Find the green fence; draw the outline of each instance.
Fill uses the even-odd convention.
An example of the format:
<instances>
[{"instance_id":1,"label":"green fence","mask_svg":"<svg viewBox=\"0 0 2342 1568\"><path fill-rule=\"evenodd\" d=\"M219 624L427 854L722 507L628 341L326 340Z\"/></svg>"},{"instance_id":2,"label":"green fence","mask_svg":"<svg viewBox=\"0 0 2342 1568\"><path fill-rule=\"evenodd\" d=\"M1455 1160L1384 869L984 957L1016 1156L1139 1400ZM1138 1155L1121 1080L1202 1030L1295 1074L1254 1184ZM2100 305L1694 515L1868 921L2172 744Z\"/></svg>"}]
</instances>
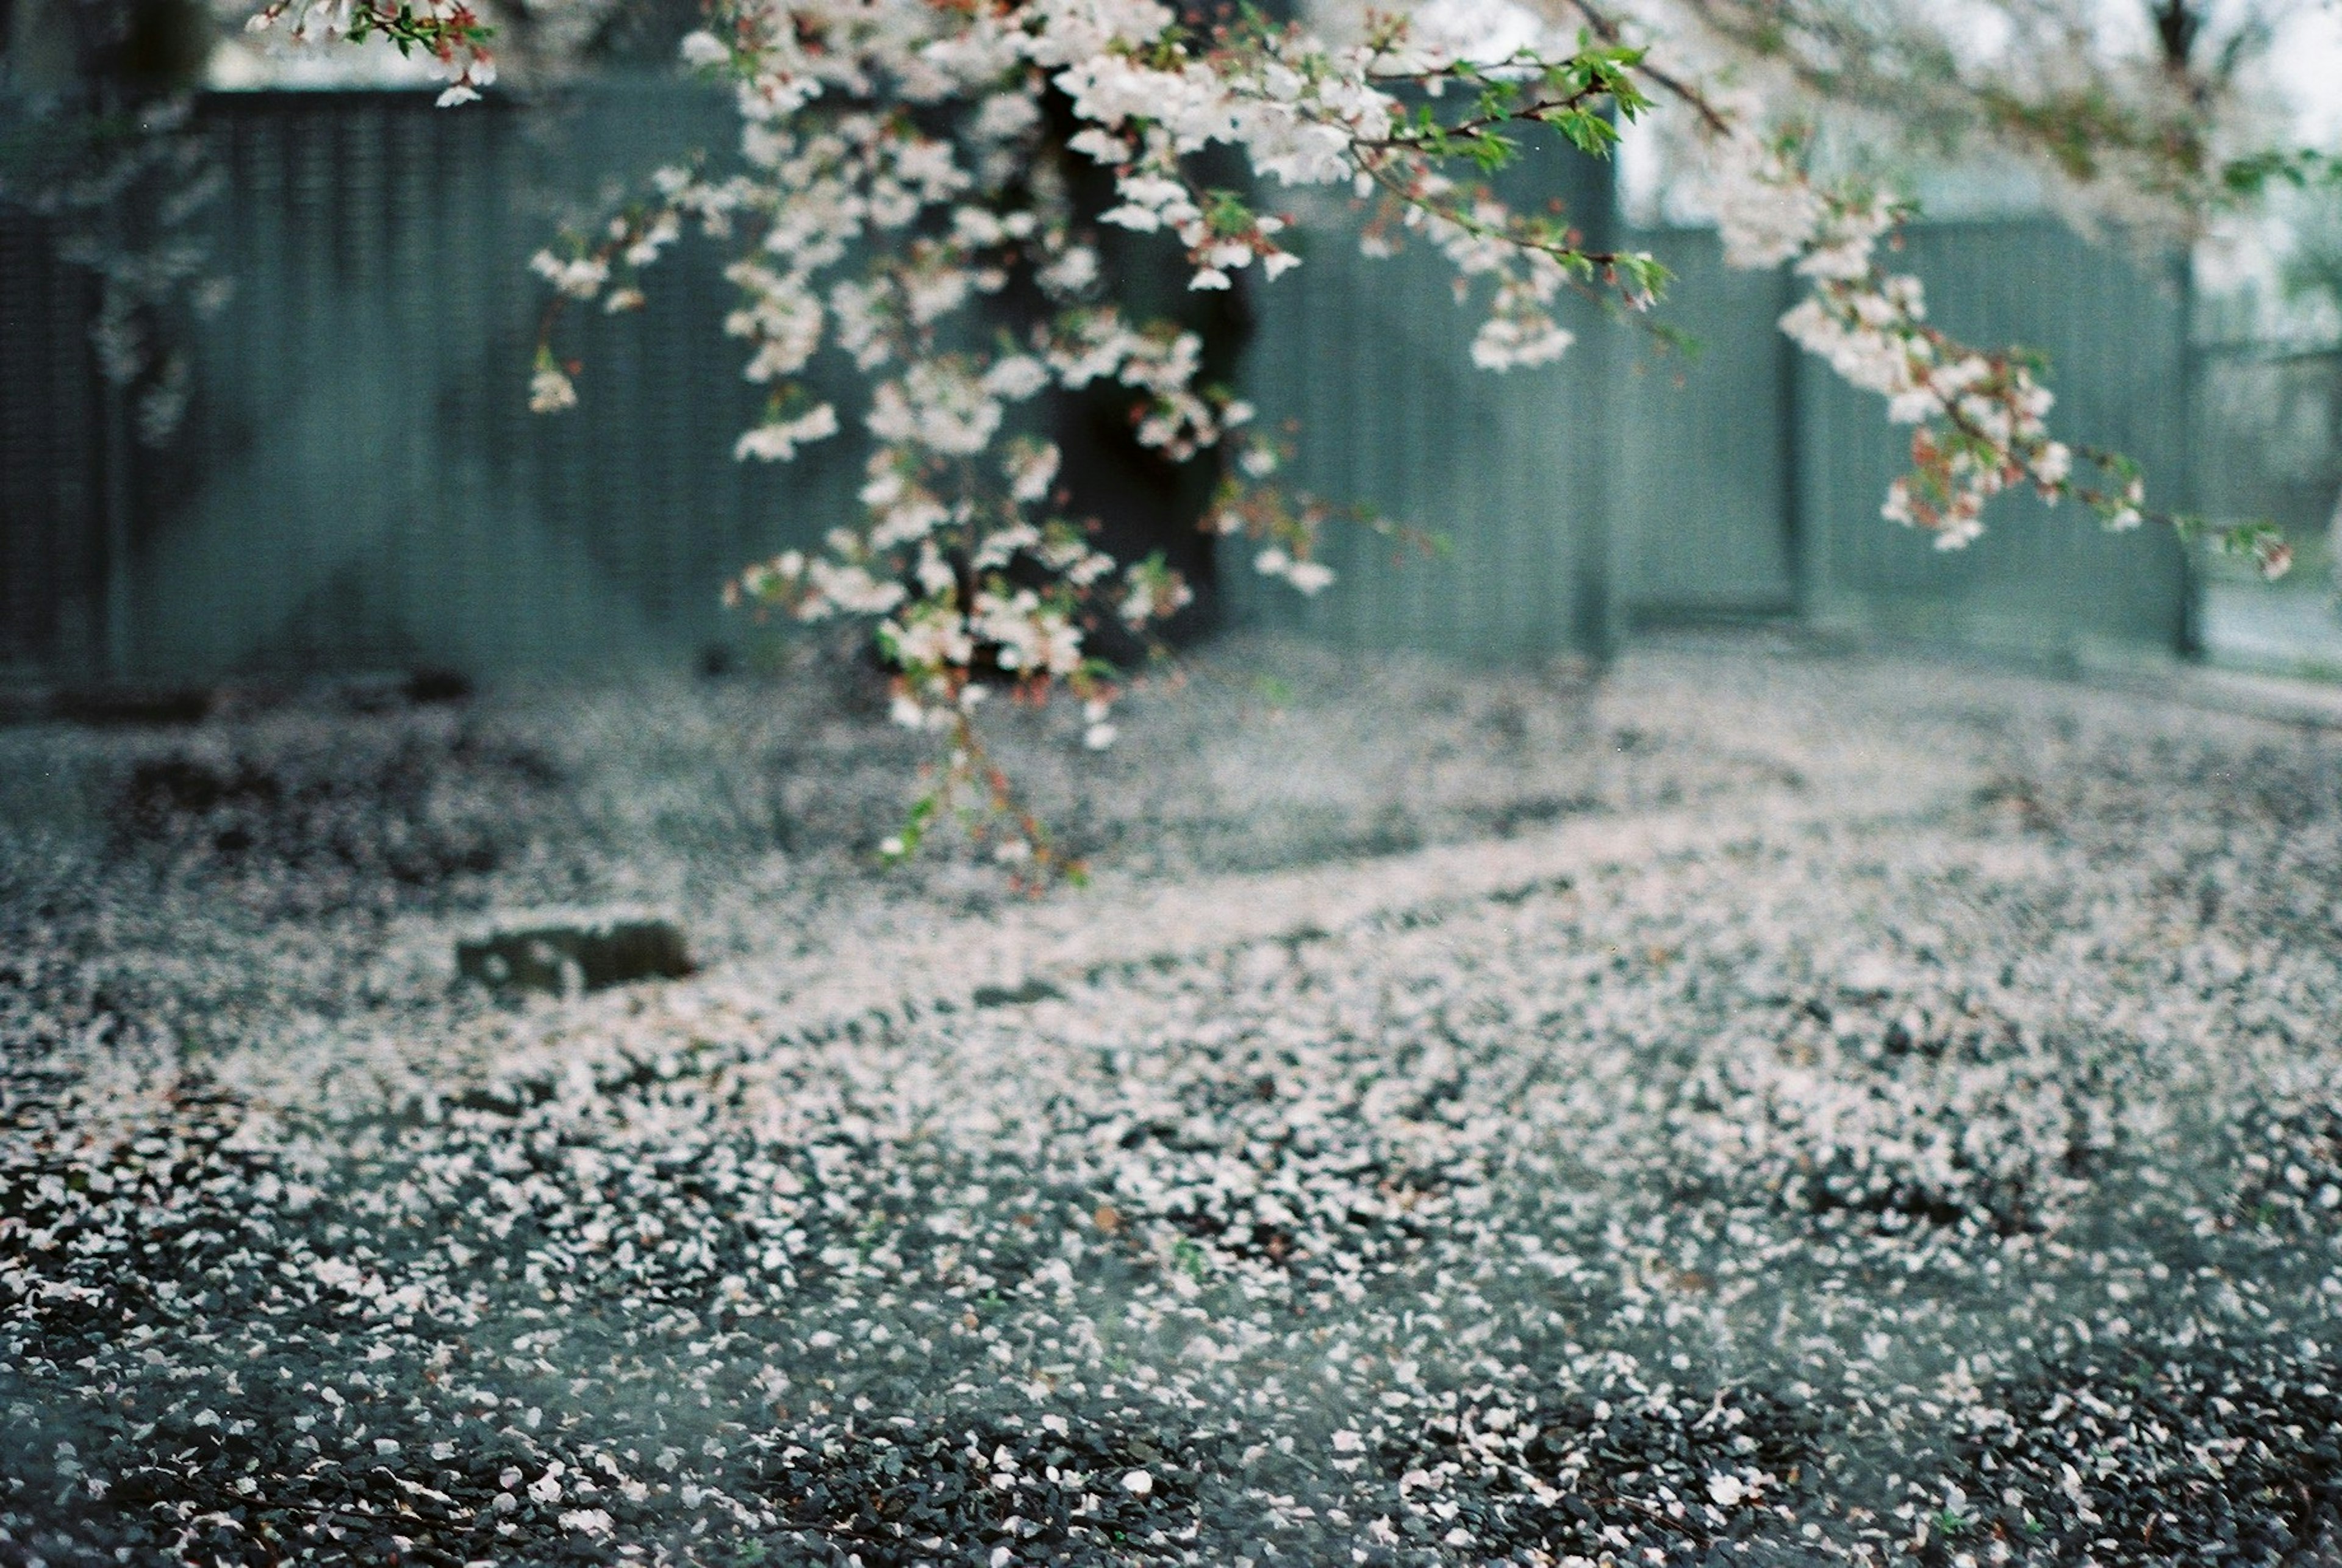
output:
<instances>
[{"instance_id":1,"label":"green fence","mask_svg":"<svg viewBox=\"0 0 2342 1568\"><path fill-rule=\"evenodd\" d=\"M1676 267L1681 278L1669 315L1701 345L1691 357L1646 357L1628 394L1633 438L1619 450L1621 523L1632 567L1621 586L1636 620L1797 612L1811 623L1847 631L2069 654L2112 646L2177 649L2187 636L2188 589L2185 553L2167 532L2107 534L2077 509L2049 510L2027 494L1996 501L1983 538L1959 551L1937 550L1930 536L1884 522L1879 510L1888 482L1908 465L1908 430L1888 425L1882 400L1849 388L1788 343L1774 324L1798 295L1787 276L1726 272L1715 237L1694 231L1654 231L1635 237ZM1925 280L1932 319L1953 335L1981 345L2023 344L2050 355L2057 430L2069 440L2131 453L2148 464L2160 504L2188 504L2189 364L2185 302L2176 281L2118 254L2086 245L2053 220L2038 219L1914 225L1892 264Z\"/></svg>"},{"instance_id":2,"label":"green fence","mask_svg":"<svg viewBox=\"0 0 2342 1568\"><path fill-rule=\"evenodd\" d=\"M1351 647L1408 647L1472 660L1514 660L1607 650L1615 637L1616 550L1608 527L1622 429L1606 388L1616 350L1615 334L1590 310L1569 314L1578 341L1556 364L1493 375L1472 365L1468 344L1482 316L1452 295L1453 268L1421 241L1379 260L1359 254L1353 216L1329 201L1317 210L1304 265L1256 295L1260 325L1246 361L1246 384L1266 421L1296 426L1299 458L1288 477L1296 487L1439 536L1445 547L1433 556L1352 525L1331 530L1326 559L1339 574L1336 585L1306 602L1281 583L1263 583L1252 568L1253 545L1232 540L1221 562L1226 600L1238 621L1306 631ZM1556 154L1515 173L1537 180L1597 246L1611 228L1611 196L1602 165Z\"/></svg>"},{"instance_id":3,"label":"green fence","mask_svg":"<svg viewBox=\"0 0 2342 1568\"><path fill-rule=\"evenodd\" d=\"M2328 529L2342 484L2342 347L2244 342L2214 343L2201 351L2194 406L2195 450L2200 504L2208 514L2234 519L2262 517L2278 523L2297 544L2314 541Z\"/></svg>"},{"instance_id":4,"label":"green fence","mask_svg":"<svg viewBox=\"0 0 2342 1568\"><path fill-rule=\"evenodd\" d=\"M236 285L230 305L196 331L196 389L173 455L118 448L130 492L126 554L110 564L84 549L83 574L53 574L45 590L66 624L109 621L116 672L171 677L255 670L449 665L488 673L685 661L725 632L718 584L745 562L829 527L851 502L854 443L815 452L786 473L735 463L730 445L757 406L719 325L730 295L708 247L686 245L656 272L647 310L616 320L578 312L568 337L585 360L580 409L545 419L525 411L526 381L545 296L525 259L559 228L681 152L731 136L722 99L677 88L604 86L566 110L489 105L443 114L415 95L237 94L207 100L203 116L230 185L212 242L219 271ZM87 508L15 508L26 473L96 473L103 464L25 462L10 452L10 560L31 555L19 538L86 534ZM69 434L81 422L42 408L11 375L0 430L32 424ZM48 662L75 671L109 664L106 634L47 643ZM26 353L23 321L13 309L0 339Z\"/></svg>"},{"instance_id":5,"label":"green fence","mask_svg":"<svg viewBox=\"0 0 2342 1568\"><path fill-rule=\"evenodd\" d=\"M1671 349L1636 335L1626 338L1619 424L1626 435L1613 452L1622 570L1618 588L1626 615L1633 623L1782 615L1797 609L1799 593L1794 449L1797 352L1775 325L1793 296L1783 274L1727 270L1713 230L1636 231L1629 243L1659 255L1677 275L1662 313L1666 322L1693 341L1689 349Z\"/></svg>"},{"instance_id":6,"label":"green fence","mask_svg":"<svg viewBox=\"0 0 2342 1568\"><path fill-rule=\"evenodd\" d=\"M96 308L96 290L87 275L58 259L56 235L45 222L22 220L0 225L0 669L92 666L101 660L106 542L105 404L86 332Z\"/></svg>"},{"instance_id":7,"label":"green fence","mask_svg":"<svg viewBox=\"0 0 2342 1568\"><path fill-rule=\"evenodd\" d=\"M708 247L688 244L658 269L646 314L578 317L584 406L549 420L525 412L525 382L543 295L525 262L558 225L688 147L728 143L730 114L719 96L670 85L602 85L556 106L435 112L423 95L280 94L213 96L201 111L230 181L215 245L237 294L194 345L198 382L179 456L165 463L112 441L74 303L86 290L24 225L0 226L1 664L177 678L247 670L448 664L486 674L686 662L730 632L716 589L740 564L815 536L850 513L860 450L848 436L780 469L735 464L730 444L756 406L719 324L729 297ZM1792 296L1786 278L1726 272L1711 235L1639 234L1680 273L1670 318L1703 343L1688 358L1589 312L1559 365L1496 376L1469 365L1473 310L1453 304L1441 262L1422 247L1386 262L1358 256L1337 203L1300 269L1264 291L1245 376L1266 420L1299 422L1298 484L1446 535L1445 557L1388 564L1389 544L1361 534L1335 540L1338 585L1311 602L1256 576L1244 548L1224 558L1224 604L1234 623L1295 626L1355 646L1407 646L1488 660L1606 652L1622 624L1686 616L1807 614L1827 624L2034 646L2180 645L2188 600L2181 551L2153 531L2109 538L2081 515L2006 502L1979 544L1947 554L1877 514L1906 433L1790 351L1772 324ZM1905 255L1946 326L1987 341L2027 340L2054 355L2061 430L2147 459L2163 496L2184 494L2188 375L2182 303L2161 279L2041 221L1915 228ZM1597 242L1612 221L1599 166L1564 159L1544 176Z\"/></svg>"},{"instance_id":8,"label":"green fence","mask_svg":"<svg viewBox=\"0 0 2342 1568\"><path fill-rule=\"evenodd\" d=\"M142 666L444 663L474 669L578 668L684 657L720 633L717 584L744 562L830 525L848 500L854 453L833 446L784 473L735 463L730 445L757 405L719 325L730 296L707 246L686 245L655 275L648 308L626 318L575 312L565 339L583 354L582 406L556 418L527 413L525 385L545 295L525 261L557 230L685 150L730 135L720 99L672 89L606 88L563 110L438 113L409 95L334 100L291 95L212 102L233 191L225 265L242 288L197 352L205 375L196 435L216 459L183 507L158 510L136 590Z\"/></svg>"},{"instance_id":9,"label":"green fence","mask_svg":"<svg viewBox=\"0 0 2342 1568\"><path fill-rule=\"evenodd\" d=\"M1269 309L1254 375L1266 405L1300 416L1312 449L1302 478L1337 495L1357 494L1450 536L1451 554L1435 565L1381 571L1374 546L1354 540L1340 556L1344 584L1306 610L1256 590L1243 601L1255 614L1366 645L1392 644L1512 657L1570 647L1598 652L1616 625L1797 615L1837 630L2071 654L2117 648L2177 650L2187 636L2188 583L2184 551L2167 532L2107 534L2075 507L2053 512L2026 494L1997 503L1985 538L1951 553L1879 516L1887 484L1907 464L1908 431L1888 425L1882 401L1846 387L1777 330L1797 289L1787 275L1727 270L1710 230L1634 231L1627 243L1659 254L1678 276L1663 315L1694 346L1672 348L1634 327L1596 322L1560 366L1503 379L1472 370L1465 356L1469 315L1447 309L1437 263L1425 256L1378 265L1348 255L1330 235ZM2164 504L2187 503L2188 358L2184 303L2172 281L2123 255L2087 246L2048 219L1915 226L1895 263L1924 277L1937 322L1977 344L2023 343L2051 355L2061 434L2146 460Z\"/></svg>"}]
</instances>

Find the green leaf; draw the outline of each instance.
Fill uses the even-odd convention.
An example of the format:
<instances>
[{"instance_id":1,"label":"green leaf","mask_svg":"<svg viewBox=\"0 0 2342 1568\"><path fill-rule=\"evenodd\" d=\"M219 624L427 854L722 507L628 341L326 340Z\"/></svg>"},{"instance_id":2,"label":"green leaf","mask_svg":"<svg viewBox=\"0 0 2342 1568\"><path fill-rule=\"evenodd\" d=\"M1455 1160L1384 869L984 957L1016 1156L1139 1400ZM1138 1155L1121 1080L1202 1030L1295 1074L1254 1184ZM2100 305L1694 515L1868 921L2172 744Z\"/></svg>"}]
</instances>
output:
<instances>
[{"instance_id":1,"label":"green leaf","mask_svg":"<svg viewBox=\"0 0 2342 1568\"><path fill-rule=\"evenodd\" d=\"M1606 115L1582 109L1571 109L1554 115L1550 121L1580 151L1596 156L1606 157L1618 138L1617 129Z\"/></svg>"}]
</instances>

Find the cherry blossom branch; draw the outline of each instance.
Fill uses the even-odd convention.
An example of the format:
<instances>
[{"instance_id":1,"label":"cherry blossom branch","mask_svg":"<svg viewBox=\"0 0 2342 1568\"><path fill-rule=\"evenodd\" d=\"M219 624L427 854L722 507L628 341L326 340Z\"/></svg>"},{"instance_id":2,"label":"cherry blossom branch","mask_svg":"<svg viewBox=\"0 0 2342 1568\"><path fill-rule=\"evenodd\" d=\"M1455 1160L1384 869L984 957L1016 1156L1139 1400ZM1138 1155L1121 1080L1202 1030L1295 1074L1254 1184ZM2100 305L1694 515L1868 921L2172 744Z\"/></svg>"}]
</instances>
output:
<instances>
[{"instance_id":1,"label":"cherry blossom branch","mask_svg":"<svg viewBox=\"0 0 2342 1568\"><path fill-rule=\"evenodd\" d=\"M1781 318L1784 331L1851 385L1887 398L1890 420L1914 425L1911 472L1891 484L1881 512L1885 518L1931 532L1939 548L1962 547L1982 533L1986 504L2010 486L2029 482L2046 501L2076 500L2117 531L2154 517L2187 537L2211 536L2224 551L2250 556L2270 578L2287 571L2291 555L2275 528L2261 522L2217 531L2193 517L2146 509L2143 479L2135 463L2112 453L2089 456L2112 486L2080 484L2073 478L2074 448L2049 436L2045 420L2055 398L2038 381L2039 356L1969 349L1927 324L1920 280L1889 273L1875 260L1877 243L1908 216L1906 208L1856 181L1821 186L1802 162L1802 137L1793 131L1767 142L1743 127L1707 146L1715 176L1708 191L1723 232L1727 265L1760 268L1787 264L1815 284L1812 294Z\"/></svg>"},{"instance_id":2,"label":"cherry blossom branch","mask_svg":"<svg viewBox=\"0 0 2342 1568\"><path fill-rule=\"evenodd\" d=\"M495 79L495 62L486 45L495 33L464 0L425 0L419 6L406 0L394 5L376 0L273 0L247 20L247 30L260 32L284 27L295 42L337 39L358 45L377 35L388 40L405 55L418 48L439 64L450 82L436 102L444 107L475 100Z\"/></svg>"},{"instance_id":3,"label":"cherry blossom branch","mask_svg":"<svg viewBox=\"0 0 2342 1568\"><path fill-rule=\"evenodd\" d=\"M684 56L731 82L741 118L740 173L718 179L699 164L660 172L653 196L533 265L553 287L531 384L532 407L557 411L578 398L554 335L570 305L623 311L642 304L641 275L693 225L734 250L726 275L740 295L724 329L746 345L745 377L771 390L764 417L735 446L738 458L784 462L846 424L800 377L818 353L840 354L866 378L870 455L857 516L808 548L747 567L726 590L729 602L809 624L842 619L866 627L891 672L893 718L938 740L941 769L881 858L909 856L940 822L957 822L1033 883L1077 874L985 750L979 715L989 694L1039 707L1062 695L1081 704L1084 744L1111 745L1121 674L1096 651L1117 638L1159 652L1158 628L1193 598L1162 558L1116 560L1066 508L1046 399L1108 388L1126 397L1137 442L1174 463L1235 447L1204 526L1255 544L1255 568L1309 594L1332 582L1319 548L1326 526L1353 523L1414 548L1429 537L1274 484L1290 451L1252 429L1250 406L1206 381L1201 339L1168 322L1131 321L1106 299L1098 254L1076 234L1068 181L1095 168L1113 193L1096 221L1175 247L1191 289L1228 289L1247 266L1271 281L1300 264L1277 217L1216 173L1233 155L1262 185L1345 188L1382 204L1359 239L1370 255L1419 235L1454 267L1460 298L1488 282L1470 357L1493 370L1552 362L1574 342L1554 314L1564 287L1640 317L1668 280L1648 254L1591 248L1558 218L1515 213L1490 184L1521 152L1513 130L1543 125L1596 158L1664 92L1696 120L1729 264L1792 269L1813 285L1782 327L1913 431L1911 472L1890 487L1884 512L1953 547L1977 536L1987 502L2017 484L2087 507L2110 527L2194 521L2148 512L2136 464L2050 438L2037 359L1966 348L1927 324L1920 285L1878 265L1876 247L1907 215L1885 192L1813 177L1802 133L1767 134L1762 108L1633 45L1603 0L1566 0L1586 25L1575 45L1477 61L1419 35L1406 16L1370 17L1362 42L1340 45L1251 15L1200 33L1154 0L717 0ZM459 101L493 77L483 30L458 0L331 12L322 0L283 0L263 18L428 48L455 77L444 100ZM2234 530L2266 569L2283 569L2282 544ZM1006 295L1025 302L1006 317L979 302Z\"/></svg>"},{"instance_id":4,"label":"cherry blossom branch","mask_svg":"<svg viewBox=\"0 0 2342 1568\"><path fill-rule=\"evenodd\" d=\"M1639 74L1679 100L1699 116L1711 135L1729 135L1736 130L1731 119L1686 78L1651 64L1646 55L1636 62ZM1580 15L1596 36L1615 49L1626 45L1625 30L1617 20L1590 0L1565 0Z\"/></svg>"},{"instance_id":5,"label":"cherry blossom branch","mask_svg":"<svg viewBox=\"0 0 2342 1568\"><path fill-rule=\"evenodd\" d=\"M925 840L941 821L956 819L978 846L989 842L992 859L1009 869L1012 889L1036 896L1058 881L1085 886L1089 879L1086 863L1059 852L1046 824L1023 802L1005 771L992 761L970 713L963 709L955 716L941 782L912 804L902 827L881 842L878 852L885 864L898 864L917 854ZM964 806L958 798L968 792L982 795L981 807Z\"/></svg>"}]
</instances>

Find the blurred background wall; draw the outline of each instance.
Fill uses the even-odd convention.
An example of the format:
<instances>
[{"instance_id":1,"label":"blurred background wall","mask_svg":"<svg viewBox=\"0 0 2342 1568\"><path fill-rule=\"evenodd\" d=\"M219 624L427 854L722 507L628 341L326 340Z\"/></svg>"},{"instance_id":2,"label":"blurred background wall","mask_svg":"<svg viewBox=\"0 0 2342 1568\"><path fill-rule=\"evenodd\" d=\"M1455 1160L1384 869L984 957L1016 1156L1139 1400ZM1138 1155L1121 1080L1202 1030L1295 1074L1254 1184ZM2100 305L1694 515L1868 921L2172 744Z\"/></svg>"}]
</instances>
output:
<instances>
[{"instance_id":1,"label":"blurred background wall","mask_svg":"<svg viewBox=\"0 0 2342 1568\"><path fill-rule=\"evenodd\" d=\"M223 183L203 222L225 303L188 321L184 420L166 443L141 442L135 411L96 370L92 285L42 217L0 215L0 665L19 679L194 680L277 671L445 667L481 676L686 664L745 635L716 601L728 573L851 517L861 453L845 437L778 468L734 463L730 446L758 403L719 326L730 295L711 247L688 244L656 271L648 310L613 320L582 315L582 407L549 419L525 412L525 382L544 297L526 256L686 148L729 145L725 102L692 86L604 80L540 102L435 112L426 93L207 94L193 125ZM1360 258L1334 207L1301 269L1256 299L1246 385L1269 421L1298 421L1296 484L1446 535L1446 553L1384 568L1393 544L1364 532L1336 536L1337 586L1310 602L1254 577L1240 546L1223 564L1225 623L1292 626L1354 646L1410 646L1486 660L1606 654L1636 627L1686 621L1791 619L1828 628L2074 655L2185 650L2204 637L2202 577L2166 533L2103 534L2084 515L2005 500L1977 545L1948 554L1877 515L1907 434L1793 348L1772 325L1794 296L1786 276L1727 273L1709 233L1623 228L1602 166L1579 160L1561 194L1582 229L1659 252L1681 275L1666 315L1701 345L1688 356L1589 315L1560 365L1494 376L1469 365L1470 311L1454 306L1436 257ZM2061 434L2139 455L2164 502L2277 514L2310 536L2333 496L2334 358L2197 348L2179 271L2083 244L2047 217L1918 225L1904 255L1947 327L1981 342L2024 341L2052 355Z\"/></svg>"}]
</instances>

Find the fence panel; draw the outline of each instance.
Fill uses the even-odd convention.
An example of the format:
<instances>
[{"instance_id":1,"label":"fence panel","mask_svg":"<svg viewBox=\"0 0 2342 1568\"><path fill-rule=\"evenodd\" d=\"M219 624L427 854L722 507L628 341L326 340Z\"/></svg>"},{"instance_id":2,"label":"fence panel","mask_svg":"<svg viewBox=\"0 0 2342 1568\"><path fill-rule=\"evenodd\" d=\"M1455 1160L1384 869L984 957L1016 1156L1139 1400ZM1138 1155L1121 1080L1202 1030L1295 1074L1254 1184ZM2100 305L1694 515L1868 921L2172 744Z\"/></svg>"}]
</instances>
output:
<instances>
[{"instance_id":1,"label":"fence panel","mask_svg":"<svg viewBox=\"0 0 2342 1568\"><path fill-rule=\"evenodd\" d=\"M2201 504L2207 514L2229 519L2267 518L2278 524L2297 541L2313 540L2327 527L2342 482L2342 349L2329 347L2263 349L2233 345L2213 346L2202 355L2196 403L2196 439Z\"/></svg>"},{"instance_id":2,"label":"fence panel","mask_svg":"<svg viewBox=\"0 0 2342 1568\"><path fill-rule=\"evenodd\" d=\"M96 307L96 287L87 274L63 262L49 224L25 215L0 215L0 672L46 669L63 661L94 664L103 657L105 515L102 462L106 395L97 376L88 333Z\"/></svg>"},{"instance_id":3,"label":"fence panel","mask_svg":"<svg viewBox=\"0 0 2342 1568\"><path fill-rule=\"evenodd\" d=\"M1247 355L1246 384L1266 422L1298 422L1299 459L1286 477L1296 487L1444 535L1449 547L1437 559L1407 553L1362 530L1336 528L1325 557L1340 575L1336 586L1309 601L1253 572L1254 546L1234 540L1222 558L1223 598L1235 623L1298 630L1348 647L1415 649L1475 661L1518 660L1606 650L1614 635L1609 495L1612 410L1604 390L1615 348L1610 332L1586 311L1575 345L1556 365L1492 375L1469 361L1477 305L1454 303L1452 267L1419 240L1393 258L1360 255L1354 225L1330 202L1316 211L1305 265L1261 291L1259 329ZM1587 159L1554 157L1516 172L1560 196L1575 221L1598 244L1611 223L1606 168Z\"/></svg>"},{"instance_id":4,"label":"fence panel","mask_svg":"<svg viewBox=\"0 0 2342 1568\"><path fill-rule=\"evenodd\" d=\"M1639 623L1786 614L1797 607L1797 573L1792 499L1794 350L1775 325L1792 297L1786 274L1727 270L1714 230L1676 228L1636 231L1627 243L1656 254L1676 275L1662 309L1666 322L1695 341L1689 353L1640 345L1625 383L1614 485L1624 566L1619 587L1628 619Z\"/></svg>"},{"instance_id":5,"label":"fence panel","mask_svg":"<svg viewBox=\"0 0 2342 1568\"><path fill-rule=\"evenodd\" d=\"M2077 508L2047 509L2029 494L1996 500L1984 537L1963 550L1937 551L1927 535L1883 522L1878 512L1888 481L1907 466L1907 432L1889 427L1880 400L1848 388L1810 359L1798 371L1798 520L1807 554L1808 614L1824 625L2072 656L2100 648L2181 648L2189 632L2186 551L2167 530L2149 528L2112 535ZM1931 317L1955 335L1977 344L2026 343L2051 356L2056 428L2067 439L2130 453L2150 466L2151 500L2167 506L2188 504L2187 303L2179 287L2045 218L1913 227L1896 265L1926 280Z\"/></svg>"},{"instance_id":6,"label":"fence panel","mask_svg":"<svg viewBox=\"0 0 2342 1568\"><path fill-rule=\"evenodd\" d=\"M195 440L205 459L188 492L147 507L135 583L135 664L155 674L436 664L489 672L680 662L727 632L716 594L726 574L756 556L816 535L850 506L855 443L841 441L779 472L735 464L730 445L757 405L719 325L730 295L709 247L687 242L653 274L650 306L617 319L575 312L564 340L583 356L580 408L547 418L526 413L526 380L545 291L525 264L566 219L585 219L659 163L727 135L723 99L688 87L609 84L548 109L485 105L450 114L413 95L259 95L215 97L205 105L231 177L220 257L239 290L198 341Z\"/></svg>"}]
</instances>

